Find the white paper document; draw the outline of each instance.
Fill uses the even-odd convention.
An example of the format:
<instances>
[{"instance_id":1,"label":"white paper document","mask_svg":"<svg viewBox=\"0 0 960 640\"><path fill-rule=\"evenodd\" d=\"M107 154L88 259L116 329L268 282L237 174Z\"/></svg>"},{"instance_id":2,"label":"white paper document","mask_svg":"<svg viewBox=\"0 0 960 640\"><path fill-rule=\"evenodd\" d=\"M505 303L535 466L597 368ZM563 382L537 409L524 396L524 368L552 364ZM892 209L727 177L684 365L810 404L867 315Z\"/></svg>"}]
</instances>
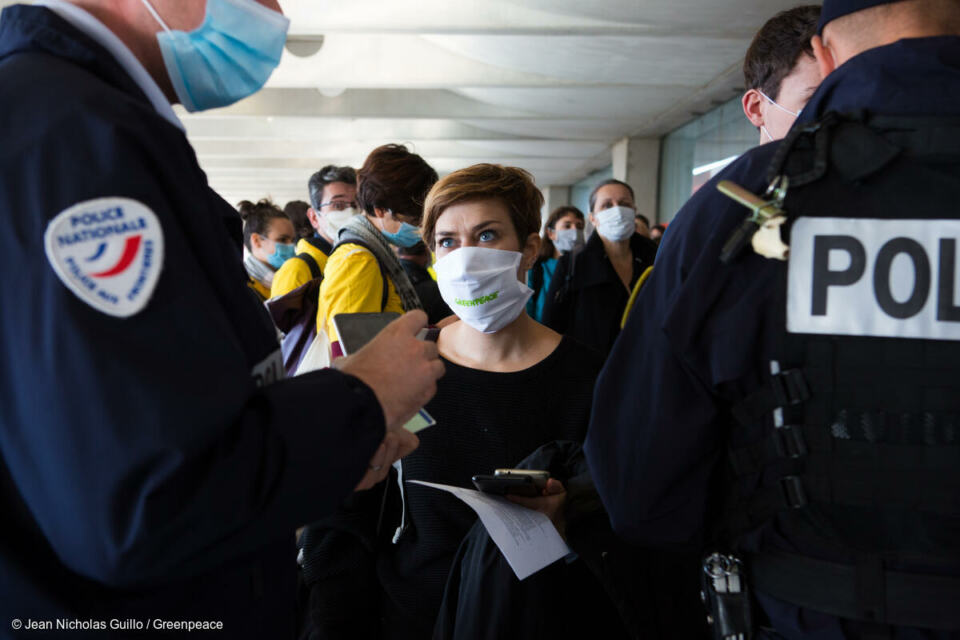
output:
<instances>
[{"instance_id":1,"label":"white paper document","mask_svg":"<svg viewBox=\"0 0 960 640\"><path fill-rule=\"evenodd\" d=\"M522 580L571 553L571 551L546 515L520 506L503 498L464 488L414 480L410 482L449 492L463 501L475 511L491 537L515 573L518 579Z\"/></svg>"}]
</instances>

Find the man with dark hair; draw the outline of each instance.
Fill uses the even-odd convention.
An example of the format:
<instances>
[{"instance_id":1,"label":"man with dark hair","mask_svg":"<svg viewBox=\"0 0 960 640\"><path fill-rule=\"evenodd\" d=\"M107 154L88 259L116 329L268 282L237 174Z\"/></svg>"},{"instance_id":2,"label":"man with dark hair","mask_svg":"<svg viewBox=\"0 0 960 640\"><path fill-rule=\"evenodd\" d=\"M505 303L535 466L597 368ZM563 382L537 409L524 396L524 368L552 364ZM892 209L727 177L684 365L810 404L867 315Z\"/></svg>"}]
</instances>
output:
<instances>
[{"instance_id":1,"label":"man with dark hair","mask_svg":"<svg viewBox=\"0 0 960 640\"><path fill-rule=\"evenodd\" d=\"M313 174L308 181L308 190L311 204L305 212L310 231L298 242L295 257L287 261L275 274L271 291L271 298L282 296L323 275L328 257L336 244L339 229L358 212L356 201L356 172L352 167L328 165Z\"/></svg>"},{"instance_id":2,"label":"man with dark hair","mask_svg":"<svg viewBox=\"0 0 960 640\"><path fill-rule=\"evenodd\" d=\"M319 235L332 244L336 244L339 229L354 215L359 212L355 201L357 180L355 168L347 166L327 165L312 175L307 183L312 210L307 212L311 225Z\"/></svg>"},{"instance_id":3,"label":"man with dark hair","mask_svg":"<svg viewBox=\"0 0 960 640\"><path fill-rule=\"evenodd\" d=\"M299 200L295 200L287 203L284 207L284 212L294 225L295 232L298 240L313 235L314 231L307 214L310 207L309 203Z\"/></svg>"},{"instance_id":4,"label":"man with dark hair","mask_svg":"<svg viewBox=\"0 0 960 640\"><path fill-rule=\"evenodd\" d=\"M696 193L674 219L651 278L598 379L586 451L595 482L616 531L629 541L654 548L704 549L707 601L730 605L725 616L710 608L725 637L752 637L744 622L744 584L753 591L763 638L957 638L960 633L960 449L960 321L956 293L956 242L960 227L960 5L956 0L826 0L812 48L824 79L786 140L752 148ZM718 192L722 180L759 195L772 183L779 187L759 214L772 216L755 236L752 210Z\"/></svg>"},{"instance_id":5,"label":"man with dark hair","mask_svg":"<svg viewBox=\"0 0 960 640\"><path fill-rule=\"evenodd\" d=\"M747 52L743 67L746 91L741 99L745 116L760 130L760 144L783 138L820 83L821 75L812 51L811 38L815 35L821 7L814 5L807 5L781 12L768 21L756 35Z\"/></svg>"}]
</instances>

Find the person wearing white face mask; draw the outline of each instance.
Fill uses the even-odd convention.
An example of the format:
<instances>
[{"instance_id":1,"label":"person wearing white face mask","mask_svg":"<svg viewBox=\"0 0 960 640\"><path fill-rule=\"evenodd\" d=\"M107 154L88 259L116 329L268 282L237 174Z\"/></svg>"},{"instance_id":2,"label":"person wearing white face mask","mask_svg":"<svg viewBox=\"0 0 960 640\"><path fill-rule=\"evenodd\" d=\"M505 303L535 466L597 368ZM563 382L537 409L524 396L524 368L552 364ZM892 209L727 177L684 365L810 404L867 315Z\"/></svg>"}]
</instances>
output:
<instances>
[{"instance_id":1,"label":"person wearing white face mask","mask_svg":"<svg viewBox=\"0 0 960 640\"><path fill-rule=\"evenodd\" d=\"M821 82L822 76L813 54L811 39L815 35L820 13L819 5L805 5L781 12L772 18L759 30L746 54L743 67L746 90L741 100L745 115L760 132L760 145L784 138Z\"/></svg>"},{"instance_id":2,"label":"person wearing white face mask","mask_svg":"<svg viewBox=\"0 0 960 640\"><path fill-rule=\"evenodd\" d=\"M583 441L591 407L592 387L602 364L601 354L532 320L524 309L531 292L523 283L527 271L538 256L542 196L528 173L520 169L483 164L452 173L439 181L427 197L422 228L425 243L437 254L436 270L441 295L459 319L439 330L438 345L446 370L435 398L425 407L438 424L420 433L421 443L416 454L403 460L403 479L423 480L472 488L471 476L513 466L542 445L555 440ZM335 613L339 627L364 631L355 635L395 640L431 637L451 563L463 538L477 519L475 513L452 496L420 485L405 483L406 526L398 537L375 548L376 573L384 593L380 611L369 611L369 598L344 592L356 582L336 577L356 574L358 567L350 565L351 572L330 570L330 581L322 580L315 596L328 589L336 594L336 600L356 607L355 620L340 606ZM365 497L371 516L350 521L377 523L383 486ZM397 491L391 488L386 499L399 501ZM392 532L399 522L385 522L384 527ZM402 508L391 503L384 513ZM361 534L376 539L373 530ZM587 583L570 588L592 588Z\"/></svg>"},{"instance_id":3,"label":"person wearing white face mask","mask_svg":"<svg viewBox=\"0 0 960 640\"><path fill-rule=\"evenodd\" d=\"M418 441L402 427L431 396L442 369L435 347L414 339L427 320L423 313L410 313L337 368L285 380L277 336L265 309L247 287L241 217L211 188L172 104L196 111L229 105L260 90L281 60L289 24L276 0L45 0L27 5L6 3L0 17L0 207L10 212L11 232L0 238L2 272L16 275L30 294L0 309L0 368L17 374L0 376L3 416L0 420L0 502L3 506L0 562L3 608L26 619L99 621L105 636L133 635L105 627L106 620L192 621L231 640L295 638L296 528L329 515L352 491L373 486ZM289 251L271 230L248 238L255 270L272 270Z\"/></svg>"},{"instance_id":4,"label":"person wearing white face mask","mask_svg":"<svg viewBox=\"0 0 960 640\"><path fill-rule=\"evenodd\" d=\"M596 230L581 251L560 256L543 309L543 323L559 332L572 336L606 354L611 349L620 329L620 322L632 289L645 269L653 264L657 247L651 240L636 233L634 196L632 188L624 182L611 179L597 185L590 197L590 220Z\"/></svg>"},{"instance_id":5,"label":"person wearing white face mask","mask_svg":"<svg viewBox=\"0 0 960 640\"><path fill-rule=\"evenodd\" d=\"M545 224L538 259L528 273L527 284L534 291L527 305L527 313L538 322L542 322L544 306L558 259L564 254L582 249L585 243L584 236L585 217L580 210L572 206L562 206L552 211Z\"/></svg>"},{"instance_id":6,"label":"person wearing white face mask","mask_svg":"<svg viewBox=\"0 0 960 640\"><path fill-rule=\"evenodd\" d=\"M316 278L323 275L329 255L332 253L339 231L358 211L356 203L356 173L353 167L328 165L312 175L307 183L311 204L306 217L314 231L312 236L301 239L296 245L296 255L279 269L273 280L271 297L282 296Z\"/></svg>"}]
</instances>

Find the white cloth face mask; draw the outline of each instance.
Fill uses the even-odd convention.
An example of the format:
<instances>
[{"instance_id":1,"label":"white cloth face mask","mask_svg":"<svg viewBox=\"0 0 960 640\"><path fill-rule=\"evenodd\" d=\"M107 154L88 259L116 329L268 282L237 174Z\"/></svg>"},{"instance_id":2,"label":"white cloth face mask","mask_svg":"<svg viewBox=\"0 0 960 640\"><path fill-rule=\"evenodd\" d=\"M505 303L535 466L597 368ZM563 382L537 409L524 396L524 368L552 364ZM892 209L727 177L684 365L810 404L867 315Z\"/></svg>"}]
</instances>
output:
<instances>
[{"instance_id":1,"label":"white cloth face mask","mask_svg":"<svg viewBox=\"0 0 960 640\"><path fill-rule=\"evenodd\" d=\"M556 236L555 247L561 252L568 252L583 246L584 242L584 234L582 229L574 228L562 229L556 231Z\"/></svg>"},{"instance_id":2,"label":"white cloth face mask","mask_svg":"<svg viewBox=\"0 0 960 640\"><path fill-rule=\"evenodd\" d=\"M323 226L328 236L336 242L340 229L350 221L350 219L358 213L356 209L352 207L338 211L332 209L323 215Z\"/></svg>"},{"instance_id":3,"label":"white cloth face mask","mask_svg":"<svg viewBox=\"0 0 960 640\"><path fill-rule=\"evenodd\" d=\"M458 317L468 325L483 333L495 333L519 317L533 291L518 280L518 269L523 256L520 252L477 247L464 247L453 251L436 262L434 268L437 275L437 281L442 298Z\"/></svg>"},{"instance_id":4,"label":"white cloth face mask","mask_svg":"<svg viewBox=\"0 0 960 640\"><path fill-rule=\"evenodd\" d=\"M635 232L636 228L634 220L636 212L631 208L620 206L615 206L599 212L595 215L598 233L603 237L613 242L617 242L630 238Z\"/></svg>"}]
</instances>

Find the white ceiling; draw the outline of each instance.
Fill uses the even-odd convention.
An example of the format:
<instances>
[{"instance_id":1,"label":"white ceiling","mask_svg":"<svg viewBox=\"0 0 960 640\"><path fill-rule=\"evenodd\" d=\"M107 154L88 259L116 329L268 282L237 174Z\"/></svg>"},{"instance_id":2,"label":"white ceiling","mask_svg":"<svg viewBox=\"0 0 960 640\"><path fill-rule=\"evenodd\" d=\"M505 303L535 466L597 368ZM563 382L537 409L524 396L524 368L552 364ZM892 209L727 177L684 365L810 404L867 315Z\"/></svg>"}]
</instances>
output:
<instances>
[{"instance_id":1,"label":"white ceiling","mask_svg":"<svg viewBox=\"0 0 960 640\"><path fill-rule=\"evenodd\" d=\"M230 202L269 195L282 204L289 199L306 199L306 182L311 173L327 163L360 165L370 149L387 142L407 142L442 174L480 161L509 164L530 169L541 186L569 184L610 163L609 146L623 136L663 134L735 95L741 83L741 59L756 29L777 11L800 4L795 0L279 0L292 22L290 49L317 49L316 54L299 58L288 51L263 92L231 107L197 115L178 110L213 186Z\"/></svg>"}]
</instances>

